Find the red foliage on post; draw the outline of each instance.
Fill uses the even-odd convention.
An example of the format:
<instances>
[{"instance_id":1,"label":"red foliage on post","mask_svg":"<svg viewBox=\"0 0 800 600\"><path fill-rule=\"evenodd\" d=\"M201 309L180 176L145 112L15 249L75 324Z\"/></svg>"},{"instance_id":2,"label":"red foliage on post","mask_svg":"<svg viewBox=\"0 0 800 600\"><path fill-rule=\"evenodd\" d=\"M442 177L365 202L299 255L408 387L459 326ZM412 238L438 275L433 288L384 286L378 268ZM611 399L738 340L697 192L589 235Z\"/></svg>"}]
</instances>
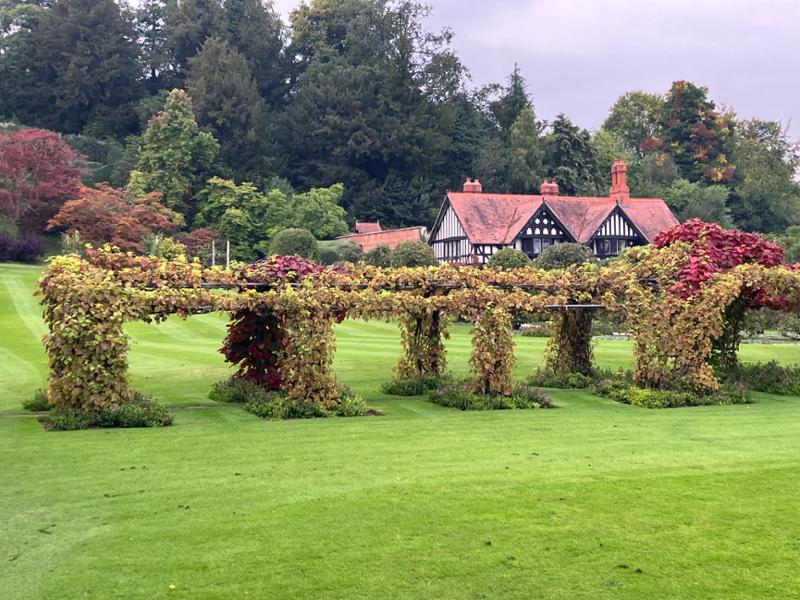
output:
<instances>
[{"instance_id":1,"label":"red foliage on post","mask_svg":"<svg viewBox=\"0 0 800 600\"><path fill-rule=\"evenodd\" d=\"M279 354L285 348L286 338L283 326L279 318L271 313L260 314L249 310L242 310L232 314L232 319L228 326L228 333L220 350L227 362L238 365L237 375L270 390L276 390L282 388L283 378L279 369ZM241 271L243 280L249 283L262 283L264 289L278 287L287 283L295 283L310 275L322 272L325 268L314 262L299 256L273 256L245 266Z\"/></svg>"},{"instance_id":2,"label":"red foliage on post","mask_svg":"<svg viewBox=\"0 0 800 600\"><path fill-rule=\"evenodd\" d=\"M758 264L768 267L772 267L782 264L784 256L783 249L758 235L735 230L725 229L717 224L704 222L698 219L693 219L660 234L655 241L656 248L662 248L677 242L683 242L690 245L689 263L679 274L679 282L672 287L673 291L682 297L686 298L699 292L703 283L720 273L729 271L742 264Z\"/></svg>"}]
</instances>

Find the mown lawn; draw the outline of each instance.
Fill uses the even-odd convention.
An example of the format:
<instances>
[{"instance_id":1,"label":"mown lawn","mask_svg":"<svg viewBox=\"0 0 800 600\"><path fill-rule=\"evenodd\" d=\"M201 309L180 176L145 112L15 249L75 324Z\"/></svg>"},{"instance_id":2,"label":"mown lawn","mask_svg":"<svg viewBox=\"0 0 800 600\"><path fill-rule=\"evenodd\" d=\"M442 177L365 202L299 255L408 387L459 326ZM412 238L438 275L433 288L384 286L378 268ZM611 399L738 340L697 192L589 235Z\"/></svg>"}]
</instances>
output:
<instances>
[{"instance_id":1,"label":"mown lawn","mask_svg":"<svg viewBox=\"0 0 800 600\"><path fill-rule=\"evenodd\" d=\"M211 405L206 396L211 383L229 372L216 351L224 334L225 318L217 315L170 320L160 326L132 325L131 377L135 386L173 405L177 425L166 429L45 433L34 418L17 416L23 399L44 382L46 368L39 338L44 331L33 291L38 269L0 264L0 576L0 598L791 598L800 594L800 499L800 399L759 395L753 405L652 411L619 405L582 392L552 392L560 410L462 413L415 399L388 398L376 392L397 358L399 337L393 324L346 322L338 330L337 374L386 416L318 421L264 422L233 407ZM746 346L744 359L800 362L799 346ZM599 364L611 367L630 365L631 344L605 341L595 349ZM541 361L544 340L517 337L518 376ZM449 347L452 369L465 373L469 349L468 330L456 326Z\"/></svg>"}]
</instances>

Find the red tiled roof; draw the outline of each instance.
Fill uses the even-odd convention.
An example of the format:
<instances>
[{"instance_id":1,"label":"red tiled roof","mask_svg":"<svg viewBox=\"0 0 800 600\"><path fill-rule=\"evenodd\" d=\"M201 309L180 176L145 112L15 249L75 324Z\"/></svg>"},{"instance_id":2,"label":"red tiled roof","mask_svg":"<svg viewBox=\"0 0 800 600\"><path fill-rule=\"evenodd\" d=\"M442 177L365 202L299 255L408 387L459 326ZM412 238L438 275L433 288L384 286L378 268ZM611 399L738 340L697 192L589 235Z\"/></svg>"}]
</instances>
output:
<instances>
[{"instance_id":1,"label":"red tiled roof","mask_svg":"<svg viewBox=\"0 0 800 600\"><path fill-rule=\"evenodd\" d=\"M679 222L663 200L659 198L631 198L621 203L621 207L631 221L639 230L649 243L653 243L658 234L679 224Z\"/></svg>"},{"instance_id":2,"label":"red tiled roof","mask_svg":"<svg viewBox=\"0 0 800 600\"><path fill-rule=\"evenodd\" d=\"M510 244L543 203L579 243L587 243L616 207L617 201L609 197L577 197L450 192L447 197L472 243L477 244ZM652 242L659 233L679 223L663 200L656 198L631 198L621 201L620 206L626 215L648 242Z\"/></svg>"},{"instance_id":3,"label":"red tiled roof","mask_svg":"<svg viewBox=\"0 0 800 600\"><path fill-rule=\"evenodd\" d=\"M364 222L356 221L356 232L360 234L380 232L382 229L379 222Z\"/></svg>"},{"instance_id":4,"label":"red tiled roof","mask_svg":"<svg viewBox=\"0 0 800 600\"><path fill-rule=\"evenodd\" d=\"M616 206L616 202L610 198L598 197L571 197L549 196L544 203L551 209L554 215L569 231L578 243L586 244L600 226L604 223Z\"/></svg>"},{"instance_id":5,"label":"red tiled roof","mask_svg":"<svg viewBox=\"0 0 800 600\"><path fill-rule=\"evenodd\" d=\"M424 227L411 227L399 229L377 231L369 233L354 233L342 236L336 239L346 239L354 242L361 246L362 250L366 252L380 245L385 245L392 249L402 242L407 241L419 241L422 237L424 233Z\"/></svg>"},{"instance_id":6,"label":"red tiled roof","mask_svg":"<svg viewBox=\"0 0 800 600\"><path fill-rule=\"evenodd\" d=\"M449 192L448 198L471 242L475 244L510 244L522 228L530 219L542 204L542 196L480 193L469 193Z\"/></svg>"}]
</instances>

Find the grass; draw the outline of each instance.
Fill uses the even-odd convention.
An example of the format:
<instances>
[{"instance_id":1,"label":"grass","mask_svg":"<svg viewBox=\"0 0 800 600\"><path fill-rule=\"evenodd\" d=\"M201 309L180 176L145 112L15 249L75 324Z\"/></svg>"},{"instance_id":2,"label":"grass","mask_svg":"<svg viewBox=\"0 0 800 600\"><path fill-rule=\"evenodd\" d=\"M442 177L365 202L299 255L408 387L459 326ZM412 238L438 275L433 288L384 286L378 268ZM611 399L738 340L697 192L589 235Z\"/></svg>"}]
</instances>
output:
<instances>
[{"instance_id":1,"label":"grass","mask_svg":"<svg viewBox=\"0 0 800 600\"><path fill-rule=\"evenodd\" d=\"M131 380L136 387L173 405L177 426L164 429L45 433L34 419L18 416L22 400L44 383L46 368L39 338L44 331L32 292L38 269L0 264L0 547L0 598L42 598L789 598L799 589L800 529L797 493L800 468L800 399L757 395L753 405L652 411L616 404L579 391L552 392L561 410L466 413L434 406L421 398L393 399L376 392L397 358L400 337L392 324L347 322L339 326L335 368L339 377L387 414L383 417L266 423L234 407L212 405L205 397L211 383L229 372L218 354L226 319L215 315L170 320L159 327L132 323ZM767 345L743 348L744 359L800 362L800 346ZM595 349L599 364L609 368L631 363L631 344L605 341ZM517 338L518 376L541 362L544 339ZM467 328L455 327L448 349L452 368L466 373L469 344Z\"/></svg>"}]
</instances>

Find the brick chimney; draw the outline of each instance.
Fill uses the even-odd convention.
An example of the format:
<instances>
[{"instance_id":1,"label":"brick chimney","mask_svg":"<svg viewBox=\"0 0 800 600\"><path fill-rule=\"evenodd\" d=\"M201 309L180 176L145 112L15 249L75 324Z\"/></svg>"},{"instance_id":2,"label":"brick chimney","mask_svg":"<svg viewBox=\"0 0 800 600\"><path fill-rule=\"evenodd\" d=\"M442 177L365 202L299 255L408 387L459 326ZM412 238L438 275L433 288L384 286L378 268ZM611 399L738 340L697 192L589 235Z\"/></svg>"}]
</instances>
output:
<instances>
[{"instance_id":1,"label":"brick chimney","mask_svg":"<svg viewBox=\"0 0 800 600\"><path fill-rule=\"evenodd\" d=\"M615 200L620 201L624 201L630 199L630 190L627 184L627 164L622 160L615 160L611 167L611 177L612 183L610 191L610 197Z\"/></svg>"},{"instance_id":2,"label":"brick chimney","mask_svg":"<svg viewBox=\"0 0 800 600\"><path fill-rule=\"evenodd\" d=\"M551 181L545 179L540 187L540 191L541 195L546 196L559 196L559 187L555 180Z\"/></svg>"},{"instance_id":3,"label":"brick chimney","mask_svg":"<svg viewBox=\"0 0 800 600\"><path fill-rule=\"evenodd\" d=\"M472 180L467 178L463 186L463 192L468 193L482 193L482 185L478 179Z\"/></svg>"}]
</instances>

